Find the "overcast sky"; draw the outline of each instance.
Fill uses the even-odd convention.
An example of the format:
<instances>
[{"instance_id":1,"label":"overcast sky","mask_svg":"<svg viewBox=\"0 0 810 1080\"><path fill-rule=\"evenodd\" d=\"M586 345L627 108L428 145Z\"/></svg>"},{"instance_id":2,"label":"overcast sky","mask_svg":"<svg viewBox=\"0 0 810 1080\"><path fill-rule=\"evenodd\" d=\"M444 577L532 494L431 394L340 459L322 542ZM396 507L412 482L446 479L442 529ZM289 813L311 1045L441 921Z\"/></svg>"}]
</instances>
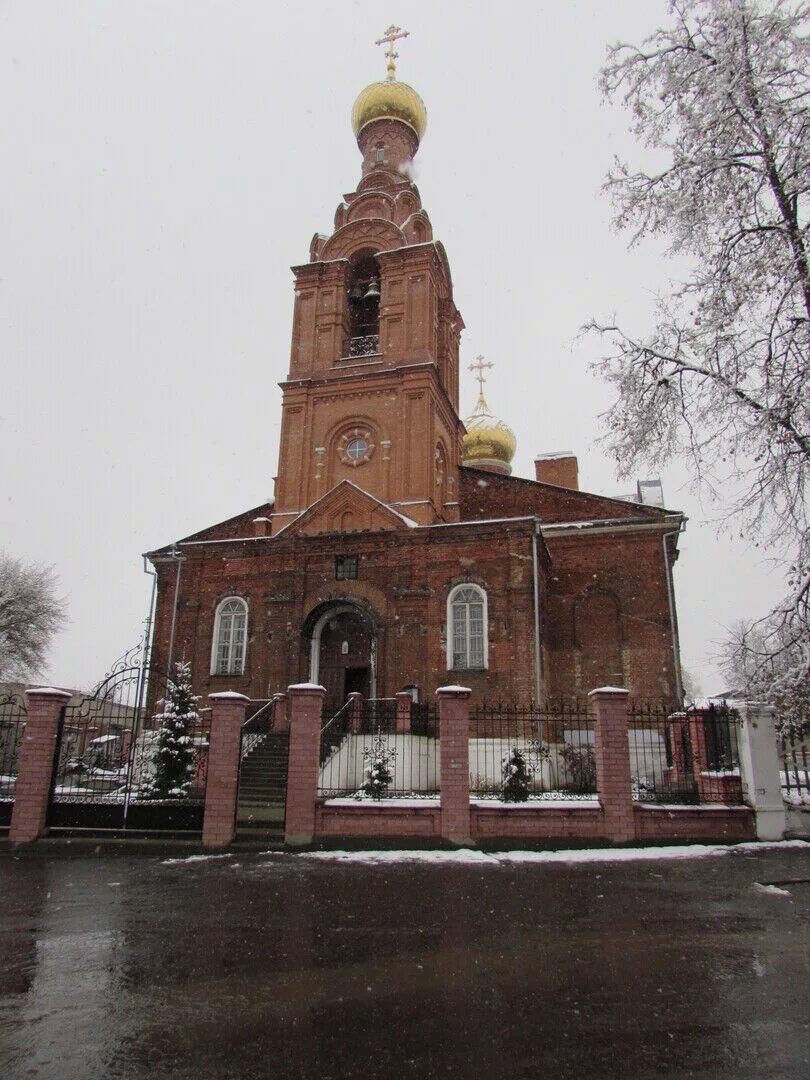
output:
<instances>
[{"instance_id":1,"label":"overcast sky","mask_svg":"<svg viewBox=\"0 0 810 1080\"><path fill-rule=\"evenodd\" d=\"M335 206L360 178L360 157L348 123L354 97L368 82L385 77L383 51L372 44L392 20L411 32L400 46L399 77L413 84L428 105L428 130L419 153L417 182L437 238L446 245L465 329L462 341L462 416L473 410L476 385L466 366L480 351L497 364L486 392L491 406L517 433L516 474L532 478L535 453L571 449L579 456L581 487L608 494L627 490L596 442L610 393L588 370L598 345L576 337L587 316L617 316L633 329L648 326L654 293L674 272L653 244L627 252L627 237L613 233L601 183L614 154L639 158L622 111L602 104L595 80L608 42L641 39L667 16L660 0L406 3L206 0L4 0L0 7L0 108L3 168L0 172L0 548L54 566L69 604L70 624L55 642L47 679L80 688L94 683L141 632L150 592L139 554L256 505L272 495L280 424L280 381L287 373L293 300L290 266L306 261L313 232L330 233ZM666 504L690 516L675 573L684 663L709 693L723 687L711 656L731 621L765 612L779 588L779 579L742 539L716 533L717 507L699 503L682 468L662 475Z\"/></svg>"}]
</instances>

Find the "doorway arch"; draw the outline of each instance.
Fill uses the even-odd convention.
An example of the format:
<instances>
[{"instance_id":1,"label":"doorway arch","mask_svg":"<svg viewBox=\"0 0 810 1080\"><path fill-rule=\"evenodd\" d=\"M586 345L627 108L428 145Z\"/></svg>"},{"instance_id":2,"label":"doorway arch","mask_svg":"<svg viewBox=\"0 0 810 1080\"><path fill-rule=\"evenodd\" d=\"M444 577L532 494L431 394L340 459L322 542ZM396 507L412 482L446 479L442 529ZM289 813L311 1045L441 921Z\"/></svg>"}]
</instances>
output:
<instances>
[{"instance_id":1,"label":"doorway arch","mask_svg":"<svg viewBox=\"0 0 810 1080\"><path fill-rule=\"evenodd\" d=\"M342 703L349 692L358 691L365 697L375 697L377 689L377 631L371 615L360 605L346 601L326 603L310 615L309 682L325 685L328 703Z\"/></svg>"}]
</instances>

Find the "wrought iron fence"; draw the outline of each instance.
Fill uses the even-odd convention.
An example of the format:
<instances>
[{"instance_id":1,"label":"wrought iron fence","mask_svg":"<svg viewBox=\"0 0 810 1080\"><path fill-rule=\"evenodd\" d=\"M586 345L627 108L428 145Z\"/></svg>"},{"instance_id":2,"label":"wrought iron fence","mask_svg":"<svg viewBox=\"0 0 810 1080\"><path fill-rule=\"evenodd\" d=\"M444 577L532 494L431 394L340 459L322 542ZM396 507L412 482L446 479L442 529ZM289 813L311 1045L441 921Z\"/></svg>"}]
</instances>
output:
<instances>
[{"instance_id":1,"label":"wrought iron fence","mask_svg":"<svg viewBox=\"0 0 810 1080\"><path fill-rule=\"evenodd\" d=\"M566 800L595 798L597 783L593 722L586 708L580 704L560 705L551 710L537 708L534 704L486 703L471 710L469 736L470 798L500 800L506 802L527 802L533 800Z\"/></svg>"},{"instance_id":2,"label":"wrought iron fence","mask_svg":"<svg viewBox=\"0 0 810 1080\"><path fill-rule=\"evenodd\" d=\"M319 796L331 798L348 796L358 801L373 801L385 798L432 798L439 792L438 713L435 707L425 706L398 728L396 699L354 700L347 702L326 724L321 730Z\"/></svg>"},{"instance_id":3,"label":"wrought iron fence","mask_svg":"<svg viewBox=\"0 0 810 1080\"><path fill-rule=\"evenodd\" d=\"M628 720L628 740L634 801L689 805L699 803L689 725L685 713L673 713L667 706L633 705L630 709Z\"/></svg>"},{"instance_id":4,"label":"wrought iron fence","mask_svg":"<svg viewBox=\"0 0 810 1080\"><path fill-rule=\"evenodd\" d=\"M701 710L701 716L706 749L705 760L706 771L719 772L739 772L738 714L727 706L713 706L706 710Z\"/></svg>"},{"instance_id":5,"label":"wrought iron fence","mask_svg":"<svg viewBox=\"0 0 810 1080\"><path fill-rule=\"evenodd\" d=\"M795 805L810 804L810 751L808 747L810 740L810 723L798 728L794 726L785 726L779 735L779 747L781 762L781 781L783 796L786 801Z\"/></svg>"},{"instance_id":6,"label":"wrought iron fence","mask_svg":"<svg viewBox=\"0 0 810 1080\"><path fill-rule=\"evenodd\" d=\"M15 794L18 761L27 715L25 700L22 694L9 692L0 696L0 827L7 827L10 823Z\"/></svg>"},{"instance_id":7,"label":"wrought iron fence","mask_svg":"<svg viewBox=\"0 0 810 1080\"><path fill-rule=\"evenodd\" d=\"M743 801L739 764L738 731L739 719L735 711L723 705L675 713L665 706L648 706L632 705L629 714L628 739L634 799L640 802L672 804L724 803L738 804Z\"/></svg>"},{"instance_id":8,"label":"wrought iron fence","mask_svg":"<svg viewBox=\"0 0 810 1080\"><path fill-rule=\"evenodd\" d=\"M199 712L182 735L181 752L186 758L182 775L164 784L157 760L164 736L159 719L148 714L144 702L153 701L158 714L167 695L167 677L154 669L131 667L116 671L90 695L68 703L63 711L57 740L48 821L50 828L195 831L202 828L207 772L210 714Z\"/></svg>"}]
</instances>

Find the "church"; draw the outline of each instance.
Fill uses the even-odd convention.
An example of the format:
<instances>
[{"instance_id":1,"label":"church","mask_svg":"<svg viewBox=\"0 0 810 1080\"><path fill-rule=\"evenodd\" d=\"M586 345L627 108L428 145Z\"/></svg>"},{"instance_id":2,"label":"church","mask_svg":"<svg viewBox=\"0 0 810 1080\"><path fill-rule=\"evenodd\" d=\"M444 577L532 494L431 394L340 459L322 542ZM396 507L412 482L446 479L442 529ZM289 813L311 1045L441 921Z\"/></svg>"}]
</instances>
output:
<instances>
[{"instance_id":1,"label":"church","mask_svg":"<svg viewBox=\"0 0 810 1080\"><path fill-rule=\"evenodd\" d=\"M428 700L439 686L458 683L472 689L473 700L545 701L581 697L599 685L625 686L636 701L682 702L673 572L684 515L665 510L641 483L635 502L580 491L576 456L567 452L538 455L533 479L511 475L516 437L490 410L484 394L484 359L469 365L479 376L479 405L466 421L459 416L460 346L464 323L454 300L450 263L411 177L411 165L426 129L427 112L419 93L396 77L394 42L403 34L393 26L379 43L387 43L388 77L361 90L350 117L362 160L357 188L338 203L331 234L312 237L308 261L295 267L290 365L282 390L282 423L274 499L147 554L158 577L151 661L164 669L180 658L190 661L197 694L234 690L265 700L293 683L316 682L327 688L326 709L339 707L350 692L386 699L406 689L415 701Z\"/></svg>"}]
</instances>

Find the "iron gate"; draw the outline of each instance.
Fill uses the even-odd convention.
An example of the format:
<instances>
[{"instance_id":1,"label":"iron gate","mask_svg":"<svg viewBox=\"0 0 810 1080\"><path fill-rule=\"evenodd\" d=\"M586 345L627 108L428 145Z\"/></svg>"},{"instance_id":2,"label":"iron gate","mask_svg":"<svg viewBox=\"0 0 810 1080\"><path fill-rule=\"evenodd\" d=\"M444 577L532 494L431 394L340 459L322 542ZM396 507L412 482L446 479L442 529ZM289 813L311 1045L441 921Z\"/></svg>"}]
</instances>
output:
<instances>
[{"instance_id":1,"label":"iron gate","mask_svg":"<svg viewBox=\"0 0 810 1080\"><path fill-rule=\"evenodd\" d=\"M10 692L0 697L0 827L6 828L10 825L15 795L18 758L27 716L26 702L21 694Z\"/></svg>"},{"instance_id":2,"label":"iron gate","mask_svg":"<svg viewBox=\"0 0 810 1080\"><path fill-rule=\"evenodd\" d=\"M153 667L134 665L116 669L88 696L70 702L63 708L57 740L47 822L51 829L74 829L198 831L202 828L207 767L208 724L198 716L189 731L194 752L189 771L189 790L178 798L155 798L150 789L155 767L154 758L160 735L155 715L166 698L169 682L165 674Z\"/></svg>"}]
</instances>

